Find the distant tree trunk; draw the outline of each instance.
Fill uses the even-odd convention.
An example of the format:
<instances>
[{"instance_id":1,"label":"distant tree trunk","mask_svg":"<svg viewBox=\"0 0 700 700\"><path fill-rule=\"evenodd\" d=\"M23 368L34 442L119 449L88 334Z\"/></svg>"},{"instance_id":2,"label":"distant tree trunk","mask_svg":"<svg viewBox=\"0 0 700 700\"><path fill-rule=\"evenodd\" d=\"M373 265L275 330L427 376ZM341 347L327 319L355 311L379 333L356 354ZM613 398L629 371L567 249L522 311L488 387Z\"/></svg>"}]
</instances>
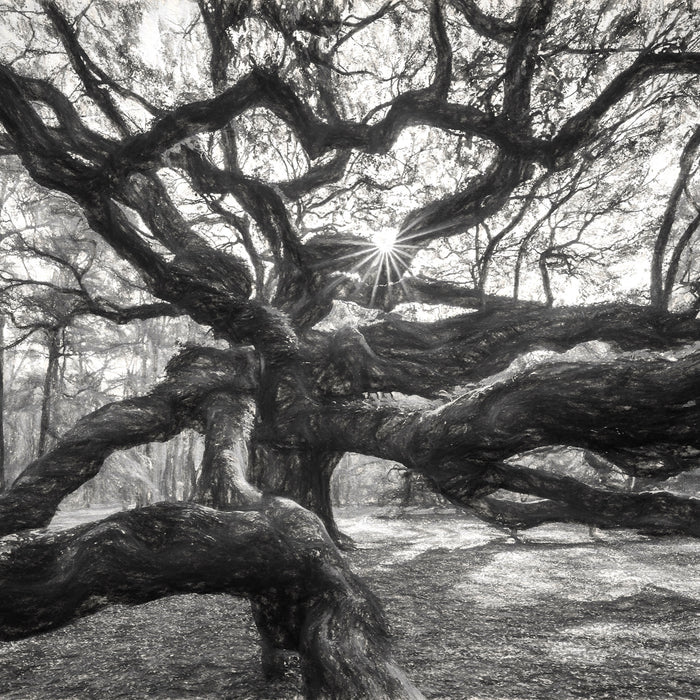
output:
<instances>
[{"instance_id":1,"label":"distant tree trunk","mask_svg":"<svg viewBox=\"0 0 700 700\"><path fill-rule=\"evenodd\" d=\"M349 478L350 462L350 456L346 452L340 459L337 466L343 468L334 472L331 479L330 490L331 488L331 502L333 506L342 506L347 504L349 500L347 490L347 483Z\"/></svg>"},{"instance_id":2,"label":"distant tree trunk","mask_svg":"<svg viewBox=\"0 0 700 700\"><path fill-rule=\"evenodd\" d=\"M197 480L197 475L195 453L196 441L194 432L190 431L188 439L188 445L186 458L184 466L183 482L184 482L183 500L187 500L192 498L195 492Z\"/></svg>"},{"instance_id":3,"label":"distant tree trunk","mask_svg":"<svg viewBox=\"0 0 700 700\"><path fill-rule=\"evenodd\" d=\"M405 470L402 475L403 485L401 496L401 507L407 507L411 504L413 496L413 486L414 474L409 470Z\"/></svg>"},{"instance_id":4,"label":"distant tree trunk","mask_svg":"<svg viewBox=\"0 0 700 700\"><path fill-rule=\"evenodd\" d=\"M541 275L542 285L546 300L546 307L552 307L554 302L554 298L551 286L551 281L547 261L549 250L547 250L540 255L538 264Z\"/></svg>"},{"instance_id":5,"label":"distant tree trunk","mask_svg":"<svg viewBox=\"0 0 700 700\"><path fill-rule=\"evenodd\" d=\"M160 476L160 481L159 490L162 498L169 501L174 501L178 500L177 487L177 466L180 461L184 460L184 450L181 449L181 440L177 436L172 440L164 445L164 468Z\"/></svg>"},{"instance_id":6,"label":"distant tree trunk","mask_svg":"<svg viewBox=\"0 0 700 700\"><path fill-rule=\"evenodd\" d=\"M662 296L661 309L668 309L670 304L674 286L683 254L693 236L700 227L700 213L698 213L686 227L676 243L668 264Z\"/></svg>"},{"instance_id":7,"label":"distant tree trunk","mask_svg":"<svg viewBox=\"0 0 700 700\"><path fill-rule=\"evenodd\" d=\"M39 457L46 452L49 446L52 424L52 410L59 383L59 372L60 360L63 350L60 328L53 328L47 333L48 347L48 359L43 386L41 412L37 453Z\"/></svg>"}]
</instances>

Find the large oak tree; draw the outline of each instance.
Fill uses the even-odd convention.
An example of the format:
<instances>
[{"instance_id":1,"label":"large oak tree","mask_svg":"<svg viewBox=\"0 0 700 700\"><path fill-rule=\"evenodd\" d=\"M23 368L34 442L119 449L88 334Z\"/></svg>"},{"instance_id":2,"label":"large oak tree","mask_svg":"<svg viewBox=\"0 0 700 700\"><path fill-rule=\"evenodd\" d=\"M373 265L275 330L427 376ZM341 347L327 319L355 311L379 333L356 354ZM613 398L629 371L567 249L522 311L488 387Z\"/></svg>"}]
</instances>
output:
<instances>
[{"instance_id":1,"label":"large oak tree","mask_svg":"<svg viewBox=\"0 0 700 700\"><path fill-rule=\"evenodd\" d=\"M346 542L334 523L329 496L331 474L345 451L384 457L420 473L450 501L506 526L522 528L556 520L696 536L700 533L699 500L656 489L639 492L583 480L548 463L547 455L581 451L602 476L612 470L658 482L698 466L700 369L697 265L692 255L700 208L697 197L699 21L685 3L575 3L536 0L490 3L473 0L388 0L384 2L233 0L104 3L4 0L0 10L4 43L0 68L0 155L9 163L19 161L36 184L49 191L141 276L153 300L136 307L82 289L79 309L118 323L162 315L185 315L206 327L227 347L188 347L170 361L165 379L147 394L107 405L84 417L0 496L0 531L7 536L0 561L0 632L7 638L36 633L115 601L135 603L178 592L226 592L251 598L270 674L282 647L301 652L309 697L421 697L392 660L379 605L337 551ZM174 436L188 427L201 432L207 441L194 503L150 506L60 534L30 532L47 524L63 498L96 474L110 452ZM592 340L607 350L588 360L576 349ZM639 267L648 270L648 289L633 290ZM536 496L527 502L503 497L508 492ZM342 325L339 308L354 309ZM550 353L534 363L533 350Z\"/></svg>"}]
</instances>

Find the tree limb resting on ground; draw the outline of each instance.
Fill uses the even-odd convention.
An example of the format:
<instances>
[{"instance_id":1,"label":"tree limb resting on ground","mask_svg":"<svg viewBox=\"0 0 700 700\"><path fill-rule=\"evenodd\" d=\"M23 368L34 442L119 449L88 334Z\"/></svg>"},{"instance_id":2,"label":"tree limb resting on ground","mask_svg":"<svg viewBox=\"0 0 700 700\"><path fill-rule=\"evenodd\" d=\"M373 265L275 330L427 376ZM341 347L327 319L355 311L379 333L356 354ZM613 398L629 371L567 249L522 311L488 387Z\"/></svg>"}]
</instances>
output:
<instances>
[{"instance_id":1,"label":"tree limb resting on ground","mask_svg":"<svg viewBox=\"0 0 700 700\"><path fill-rule=\"evenodd\" d=\"M418 700L423 697L393 661L383 612L375 598L351 571L316 517L290 500L266 499L256 509L222 512L197 505L164 503L115 515L104 520L69 530L44 534L28 533L0 540L0 638L18 638L56 627L113 603L138 604L166 596L183 593L224 593L261 599L267 592L284 591L288 608L275 618L287 620L287 645L300 653L308 698L344 700Z\"/></svg>"}]
</instances>

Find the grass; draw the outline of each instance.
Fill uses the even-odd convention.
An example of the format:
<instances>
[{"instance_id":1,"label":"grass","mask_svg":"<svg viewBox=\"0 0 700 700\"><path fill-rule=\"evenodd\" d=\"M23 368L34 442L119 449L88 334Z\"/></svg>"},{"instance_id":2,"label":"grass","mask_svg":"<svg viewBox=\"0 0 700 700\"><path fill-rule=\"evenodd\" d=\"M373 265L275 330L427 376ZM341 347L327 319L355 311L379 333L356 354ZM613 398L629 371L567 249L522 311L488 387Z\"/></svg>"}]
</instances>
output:
<instances>
[{"instance_id":1,"label":"grass","mask_svg":"<svg viewBox=\"0 0 700 700\"><path fill-rule=\"evenodd\" d=\"M542 527L524 534L519 544L498 530L464 515L416 512L386 519L376 510L345 510L340 513L340 525L360 546L349 554L353 566L383 601L394 633L397 660L428 698L452 700L533 700L542 698L691 699L700 697L697 661L700 644L700 578L697 573L699 545L687 538L648 539L629 533L605 533L593 540L586 529L563 525ZM298 697L299 682L293 670L285 682L266 686L259 673L257 637L246 602L227 597L190 595L170 598L131 608L117 605L56 631L25 640L0 644L0 697L15 700L113 698L234 698L238 700L289 700ZM60 515L57 526L107 513Z\"/></svg>"}]
</instances>

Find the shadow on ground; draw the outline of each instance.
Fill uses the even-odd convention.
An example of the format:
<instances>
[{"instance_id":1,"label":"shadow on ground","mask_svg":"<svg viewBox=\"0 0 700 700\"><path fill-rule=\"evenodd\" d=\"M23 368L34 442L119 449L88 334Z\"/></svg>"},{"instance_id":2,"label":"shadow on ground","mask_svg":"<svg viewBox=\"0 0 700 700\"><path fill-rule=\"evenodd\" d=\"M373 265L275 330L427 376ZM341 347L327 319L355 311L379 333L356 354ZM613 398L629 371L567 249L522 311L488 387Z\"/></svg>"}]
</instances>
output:
<instances>
[{"instance_id":1,"label":"shadow on ground","mask_svg":"<svg viewBox=\"0 0 700 700\"><path fill-rule=\"evenodd\" d=\"M585 527L549 526L525 533L523 543L515 543L501 531L462 515L408 512L393 518L371 510L344 510L339 517L342 526L360 546L349 554L354 566L383 601L395 635L397 659L428 698L452 700L536 700L542 698L688 699L700 697L697 657L700 646L700 579L696 573L700 546L686 538L650 540L627 533L606 533L593 540ZM225 597L188 595L157 601L133 608L117 606L36 638L0 644L0 697L16 700L52 700L117 698L287 700L299 697L299 679L292 670L284 682L269 687L259 674L257 637L246 602ZM70 524L70 515L58 523Z\"/></svg>"}]
</instances>

